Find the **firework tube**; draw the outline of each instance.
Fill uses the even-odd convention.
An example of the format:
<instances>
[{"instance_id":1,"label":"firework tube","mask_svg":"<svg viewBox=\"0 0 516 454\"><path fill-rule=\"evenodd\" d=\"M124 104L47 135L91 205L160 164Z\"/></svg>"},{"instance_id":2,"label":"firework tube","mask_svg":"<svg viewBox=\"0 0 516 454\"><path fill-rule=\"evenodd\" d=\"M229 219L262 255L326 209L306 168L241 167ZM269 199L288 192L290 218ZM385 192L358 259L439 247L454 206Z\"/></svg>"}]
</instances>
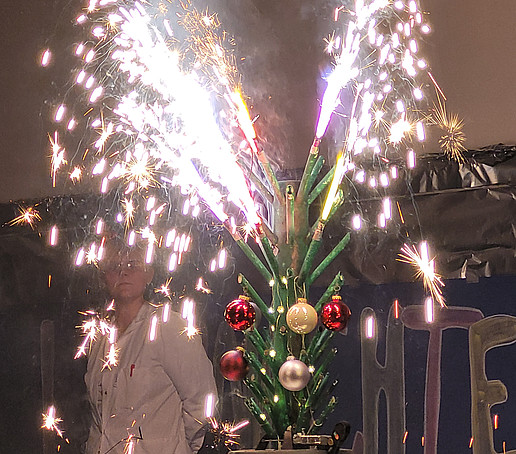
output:
<instances>
[{"instance_id":1,"label":"firework tube","mask_svg":"<svg viewBox=\"0 0 516 454\"><path fill-rule=\"evenodd\" d=\"M330 378L330 374L328 372L320 377L312 386L311 392L307 400L304 405L306 409L308 409L313 406L313 405L318 399L321 393L327 385Z\"/></svg>"},{"instance_id":2,"label":"firework tube","mask_svg":"<svg viewBox=\"0 0 516 454\"><path fill-rule=\"evenodd\" d=\"M249 339L258 352L262 357L265 355L265 351L267 348L267 346L263 338L260 334L255 328L251 328L245 332L247 339Z\"/></svg>"},{"instance_id":3,"label":"firework tube","mask_svg":"<svg viewBox=\"0 0 516 454\"><path fill-rule=\"evenodd\" d=\"M311 192L308 197L308 204L312 204L315 200L320 194L322 192L326 189L327 186L330 182L333 177L335 170L335 166L333 166L321 180Z\"/></svg>"},{"instance_id":4,"label":"firework tube","mask_svg":"<svg viewBox=\"0 0 516 454\"><path fill-rule=\"evenodd\" d=\"M313 407L312 408L312 414L316 411L320 411L321 408L325 407L330 399L330 397L339 382L338 380L334 380L329 386L325 386L325 389L321 392L317 401Z\"/></svg>"},{"instance_id":5,"label":"firework tube","mask_svg":"<svg viewBox=\"0 0 516 454\"><path fill-rule=\"evenodd\" d=\"M324 330L324 332L329 333L323 336L322 333L319 340L320 346L316 350L314 346L314 349L312 358L317 358L321 356L328 346L328 345L330 341L334 336L336 332L328 330Z\"/></svg>"},{"instance_id":6,"label":"firework tube","mask_svg":"<svg viewBox=\"0 0 516 454\"><path fill-rule=\"evenodd\" d=\"M295 278L294 273L292 268L288 268L286 274L286 281L287 279L286 288L286 294L287 292L286 300L285 309L288 310L292 304L295 304L297 294L295 288ZM283 304L280 300L280 305ZM289 304L289 300L290 302L291 304Z\"/></svg>"},{"instance_id":7,"label":"firework tube","mask_svg":"<svg viewBox=\"0 0 516 454\"><path fill-rule=\"evenodd\" d=\"M336 387L339 382L338 380L334 380L330 385L325 387L324 391L319 395L319 399L311 409L312 415L316 412L318 413L329 404L327 403L330 402L335 398L332 395Z\"/></svg>"},{"instance_id":8,"label":"firework tube","mask_svg":"<svg viewBox=\"0 0 516 454\"><path fill-rule=\"evenodd\" d=\"M258 191L268 202L272 204L274 200L274 196L273 195L265 186L256 175L252 172L245 165L245 168L247 175L246 175L251 181L254 185ZM240 162L238 164L242 165Z\"/></svg>"},{"instance_id":9,"label":"firework tube","mask_svg":"<svg viewBox=\"0 0 516 454\"><path fill-rule=\"evenodd\" d=\"M274 424L281 426L289 423L286 421L287 413L286 402L283 395L281 399L277 393L278 398L277 402L274 402L274 393L268 393L267 397L265 395L255 382L246 379L245 383L254 394L259 398L261 403L264 407L269 415L271 415L274 422L278 423L280 424Z\"/></svg>"},{"instance_id":10,"label":"firework tube","mask_svg":"<svg viewBox=\"0 0 516 454\"><path fill-rule=\"evenodd\" d=\"M314 335L310 344L307 351L307 355L310 363L312 363L315 358L318 358L329 340L333 337L334 331L325 329L322 331L318 332Z\"/></svg>"},{"instance_id":11,"label":"firework tube","mask_svg":"<svg viewBox=\"0 0 516 454\"><path fill-rule=\"evenodd\" d=\"M314 233L299 273L298 280L298 285L300 285L304 282L311 267L314 259L322 243L322 236L325 225L323 221L320 220Z\"/></svg>"},{"instance_id":12,"label":"firework tube","mask_svg":"<svg viewBox=\"0 0 516 454\"><path fill-rule=\"evenodd\" d=\"M274 244L278 243L278 238L276 234L270 230L270 228L265 223L261 222L260 227L265 235L269 240L269 242L273 243ZM260 221L262 221L261 219L260 217Z\"/></svg>"},{"instance_id":13,"label":"firework tube","mask_svg":"<svg viewBox=\"0 0 516 454\"><path fill-rule=\"evenodd\" d=\"M318 398L321 392L326 386L330 377L329 373L327 373L317 381L317 383L313 386L313 390L310 394L301 408L297 421L297 427L304 427L308 422L309 418L311 415L310 409Z\"/></svg>"},{"instance_id":14,"label":"firework tube","mask_svg":"<svg viewBox=\"0 0 516 454\"><path fill-rule=\"evenodd\" d=\"M333 347L330 351L325 357L316 371L313 376L313 380L317 381L321 375L325 372L330 363L332 362L335 357L337 353L337 348Z\"/></svg>"},{"instance_id":15,"label":"firework tube","mask_svg":"<svg viewBox=\"0 0 516 454\"><path fill-rule=\"evenodd\" d=\"M244 242L242 238L236 241L236 242L241 249L266 280L269 283L272 278L272 274L270 273L262 262L246 242Z\"/></svg>"},{"instance_id":16,"label":"firework tube","mask_svg":"<svg viewBox=\"0 0 516 454\"><path fill-rule=\"evenodd\" d=\"M287 234L286 241L287 244L291 244L294 240L295 236L295 224L294 226L295 218L295 207L294 203L295 201L294 194L294 190L292 185L287 185L285 194L286 212L286 230Z\"/></svg>"},{"instance_id":17,"label":"firework tube","mask_svg":"<svg viewBox=\"0 0 516 454\"><path fill-rule=\"evenodd\" d=\"M261 362L259 361L254 352L245 351L244 354L245 359L247 360L250 366L255 372L258 377L260 377L268 391L272 393L274 392L274 385L269 376L261 372L262 366Z\"/></svg>"},{"instance_id":18,"label":"firework tube","mask_svg":"<svg viewBox=\"0 0 516 454\"><path fill-rule=\"evenodd\" d=\"M282 199L282 193L278 182L275 174L272 168L268 159L263 150L264 149L259 149L256 155L263 170L273 190L274 195L278 201Z\"/></svg>"},{"instance_id":19,"label":"firework tube","mask_svg":"<svg viewBox=\"0 0 516 454\"><path fill-rule=\"evenodd\" d=\"M288 274L291 269L287 269L287 284L286 289L281 281L277 282L273 285L273 293L276 297L275 299L273 295L273 301L274 305L273 307L276 312L279 306L282 306L284 302L288 302L289 296L292 293L289 293L289 287L290 277Z\"/></svg>"},{"instance_id":20,"label":"firework tube","mask_svg":"<svg viewBox=\"0 0 516 454\"><path fill-rule=\"evenodd\" d=\"M250 117L249 111L246 105L241 92L236 90L229 95L236 108L236 113L237 121L252 150L257 152L256 133L254 129L253 123Z\"/></svg>"},{"instance_id":21,"label":"firework tube","mask_svg":"<svg viewBox=\"0 0 516 454\"><path fill-rule=\"evenodd\" d=\"M263 263L246 242L242 239L241 235L237 232L233 232L233 229L228 220L224 221L224 225L233 238L234 240L244 253L267 281L267 282L271 282L272 276Z\"/></svg>"},{"instance_id":22,"label":"firework tube","mask_svg":"<svg viewBox=\"0 0 516 454\"><path fill-rule=\"evenodd\" d=\"M245 400L244 402L246 406L260 424L266 435L271 438L275 436L275 431L271 425L266 417L262 419L261 415L267 416L262 411L254 399L252 397Z\"/></svg>"},{"instance_id":23,"label":"firework tube","mask_svg":"<svg viewBox=\"0 0 516 454\"><path fill-rule=\"evenodd\" d=\"M318 156L320 142L320 138L315 137L313 141L310 151L304 170L298 191L297 197L301 200L306 199L306 194L309 189L308 184L310 177Z\"/></svg>"},{"instance_id":24,"label":"firework tube","mask_svg":"<svg viewBox=\"0 0 516 454\"><path fill-rule=\"evenodd\" d=\"M329 217L330 211L337 197L338 188L341 182L344 175L346 169L344 156L340 154L335 165L335 170L329 190L323 208L321 215L321 220L326 221Z\"/></svg>"},{"instance_id":25,"label":"firework tube","mask_svg":"<svg viewBox=\"0 0 516 454\"><path fill-rule=\"evenodd\" d=\"M270 402L274 401L274 395L283 396L278 401L274 407L267 406L268 413L272 416L274 421L278 421L281 425L283 420L287 414L285 397L283 393L283 389L278 382L277 385L278 390L268 375L262 373L262 365L254 352L248 352L246 351L244 355L249 364L254 371L257 377L259 377L264 384L268 400ZM263 402L263 393L256 393L257 397ZM277 376L277 370L274 375ZM254 392L253 388L249 388Z\"/></svg>"},{"instance_id":26,"label":"firework tube","mask_svg":"<svg viewBox=\"0 0 516 454\"><path fill-rule=\"evenodd\" d=\"M307 280L307 285L311 286L314 281L319 277L335 258L340 254L350 241L350 233L348 232L339 242L320 264L316 268L310 275Z\"/></svg>"},{"instance_id":27,"label":"firework tube","mask_svg":"<svg viewBox=\"0 0 516 454\"><path fill-rule=\"evenodd\" d=\"M261 225L262 224L256 224L255 229L257 233L259 240L259 245L266 260L273 273L275 279L279 278L279 266L275 256L272 249L272 246Z\"/></svg>"},{"instance_id":28,"label":"firework tube","mask_svg":"<svg viewBox=\"0 0 516 454\"><path fill-rule=\"evenodd\" d=\"M245 378L243 381L244 383L259 400L265 407L266 405L267 412L270 414L271 410L270 406L265 403L271 401L273 396L271 395L266 395L262 389L257 385L256 381Z\"/></svg>"},{"instance_id":29,"label":"firework tube","mask_svg":"<svg viewBox=\"0 0 516 454\"><path fill-rule=\"evenodd\" d=\"M342 274L339 272L334 278L324 293L315 305L314 308L318 314L325 303L329 301L330 297L334 294L338 293L344 281Z\"/></svg>"},{"instance_id":30,"label":"firework tube","mask_svg":"<svg viewBox=\"0 0 516 454\"><path fill-rule=\"evenodd\" d=\"M238 275L238 282L242 287L245 293L246 293L250 296L252 301L254 302L270 324L274 324L275 319L269 311L269 308L263 300L249 282L242 273Z\"/></svg>"},{"instance_id":31,"label":"firework tube","mask_svg":"<svg viewBox=\"0 0 516 454\"><path fill-rule=\"evenodd\" d=\"M321 156L319 156L316 161L311 173L309 176L307 184L307 193L311 189L325 162L324 158Z\"/></svg>"},{"instance_id":32,"label":"firework tube","mask_svg":"<svg viewBox=\"0 0 516 454\"><path fill-rule=\"evenodd\" d=\"M333 412L338 402L338 399L334 396L333 395L328 404L323 410L318 418L314 421L313 426L309 429L308 433L310 434L318 430L324 423L329 414Z\"/></svg>"},{"instance_id":33,"label":"firework tube","mask_svg":"<svg viewBox=\"0 0 516 454\"><path fill-rule=\"evenodd\" d=\"M329 214L328 215L327 220L331 219L332 217L344 201L344 199L343 194L341 190L339 190L336 198L331 209ZM310 238L314 234L317 229L320 222L322 222L322 221L320 216L317 221L314 223L310 229L310 231L307 236L307 238Z\"/></svg>"}]
</instances>

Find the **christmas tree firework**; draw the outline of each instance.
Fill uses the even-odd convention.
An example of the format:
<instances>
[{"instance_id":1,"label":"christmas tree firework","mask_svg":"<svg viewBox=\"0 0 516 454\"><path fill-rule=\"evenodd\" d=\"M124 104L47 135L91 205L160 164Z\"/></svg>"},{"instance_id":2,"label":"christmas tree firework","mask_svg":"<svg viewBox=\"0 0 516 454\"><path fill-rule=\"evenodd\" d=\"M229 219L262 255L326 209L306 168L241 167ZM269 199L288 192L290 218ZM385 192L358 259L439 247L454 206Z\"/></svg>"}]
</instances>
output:
<instances>
[{"instance_id":1,"label":"christmas tree firework","mask_svg":"<svg viewBox=\"0 0 516 454\"><path fill-rule=\"evenodd\" d=\"M129 246L145 243L147 263L155 263L171 275L187 260L193 240L191 226L201 222L212 227L221 238L221 229L238 245L271 289L270 296L260 295L243 273L237 276L243 293L226 307L225 319L233 329L244 332L248 347L228 351L220 360L221 373L229 380L243 380L253 395L245 403L270 439L281 438L289 426L297 433L315 434L338 403L332 391L337 383L327 371L337 352L330 345L333 334L345 330L351 311L338 295L344 279L339 272L316 302L309 289L347 246L353 232L363 229L394 230L403 222L403 214L389 196L390 183L409 177L429 119L423 87L433 85L438 89L425 60L420 55L418 36L431 32L417 1L357 0L337 7L331 20L337 29L326 42L326 50L333 59L303 174L299 181L281 182L255 129L226 37L215 15L200 13L188 2L177 6L114 0L91 0L75 21L82 38L74 47L74 67L67 94L53 112L56 129L49 134L51 145L51 177L54 184L98 186L100 206L74 256L76 266L101 263L108 230L122 236ZM346 221L347 228L327 256L320 257L325 228L342 205L358 194L367 194L377 206L373 216L360 211L360 203ZM443 304L441 284L425 242L420 254L411 244L404 247L402 259L416 265L436 303ZM98 335L111 336L110 327L94 313L85 313L89 318L83 327L85 338L76 356L86 353L88 343ZM328 169L319 148L329 127L340 138L338 156ZM225 266L228 251L220 241L212 257L203 257L206 273ZM193 301L185 298L183 315L189 322L189 335L195 335ZM182 283L198 291L206 291L202 274L192 283ZM54 247L58 242L59 224L49 228L49 242ZM110 339L113 352L105 367L116 367L116 338ZM54 57L49 49L42 54L41 66L48 66ZM459 153L449 139L444 141L449 154ZM32 207L21 213L19 222L36 211ZM165 323L170 305L165 305L159 323ZM168 281L159 291L169 297ZM261 325L255 324L258 311L263 319ZM448 118L441 108L441 124Z\"/></svg>"}]
</instances>

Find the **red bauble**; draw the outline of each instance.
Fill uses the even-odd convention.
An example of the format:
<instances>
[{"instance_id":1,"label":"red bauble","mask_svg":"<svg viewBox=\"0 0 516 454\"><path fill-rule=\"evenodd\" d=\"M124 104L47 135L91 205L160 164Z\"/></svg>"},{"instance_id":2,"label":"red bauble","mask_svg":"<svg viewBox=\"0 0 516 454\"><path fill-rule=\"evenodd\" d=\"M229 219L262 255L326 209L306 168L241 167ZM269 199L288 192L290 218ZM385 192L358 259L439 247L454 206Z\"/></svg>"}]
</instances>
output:
<instances>
[{"instance_id":1,"label":"red bauble","mask_svg":"<svg viewBox=\"0 0 516 454\"><path fill-rule=\"evenodd\" d=\"M234 330L243 331L250 328L254 324L256 316L256 312L254 308L251 304L248 297L240 296L239 298L234 300L227 305L224 315L226 321Z\"/></svg>"},{"instance_id":2,"label":"red bauble","mask_svg":"<svg viewBox=\"0 0 516 454\"><path fill-rule=\"evenodd\" d=\"M322 309L321 314L321 321L326 328L333 331L341 331L346 328L351 312L347 305L342 302L340 296L336 295L332 297L332 301L325 304Z\"/></svg>"},{"instance_id":3,"label":"red bauble","mask_svg":"<svg viewBox=\"0 0 516 454\"><path fill-rule=\"evenodd\" d=\"M230 381L239 381L243 379L246 375L248 371L248 365L246 360L243 355L242 351L238 350L230 350L222 355L220 362L220 369L223 377Z\"/></svg>"}]
</instances>

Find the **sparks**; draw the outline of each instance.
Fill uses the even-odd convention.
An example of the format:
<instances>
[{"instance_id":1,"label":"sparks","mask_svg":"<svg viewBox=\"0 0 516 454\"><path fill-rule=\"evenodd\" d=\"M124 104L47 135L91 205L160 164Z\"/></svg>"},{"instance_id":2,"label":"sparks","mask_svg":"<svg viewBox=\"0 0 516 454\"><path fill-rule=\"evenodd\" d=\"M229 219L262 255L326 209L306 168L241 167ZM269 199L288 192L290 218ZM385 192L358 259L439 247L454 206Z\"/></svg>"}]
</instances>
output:
<instances>
[{"instance_id":1,"label":"sparks","mask_svg":"<svg viewBox=\"0 0 516 454\"><path fill-rule=\"evenodd\" d=\"M80 167L76 166L70 173L69 177L74 183L78 182L81 178L82 174L82 171Z\"/></svg>"},{"instance_id":2,"label":"sparks","mask_svg":"<svg viewBox=\"0 0 516 454\"><path fill-rule=\"evenodd\" d=\"M172 47L174 33L169 22L164 20L166 34L162 35L155 23L156 17L149 16L141 3L125 9L121 7L102 12L104 2L90 0L88 11L100 16L89 26L90 38L96 45L80 41L72 51L84 66L78 68L76 82L79 89L86 89L91 103L105 98L116 99L106 125L100 108L89 105L84 114L87 124L97 136L91 143L93 151L87 157L95 163L70 163L73 167L70 177L74 183L80 179L80 169L101 176L101 192L106 193L118 184L125 185L125 194L135 206L125 206L125 222L128 229L136 218L141 223L143 216L136 216L136 209L142 210L150 189L177 186L185 195L200 197L222 223L228 219L228 204L233 203L243 212L250 227L260 222L251 187L240 160L243 146L233 151L234 129L238 128L253 151L258 152L258 140L239 80L233 54L225 48L227 35L221 28L217 15L198 12L186 5L180 21L188 33L186 53L195 54L191 65L185 64L182 54ZM419 48L413 33L418 28L422 30L422 21L414 19L403 22L402 29L390 35L381 33L379 25L387 8L394 7L388 0L376 0L369 2L356 2L354 11L337 8L335 20L347 16L344 32L328 39L328 52L338 51L321 104L321 110L316 127L316 137L321 138L326 130L331 116L339 104L342 90L347 89L355 93L355 101L344 117L350 119L344 153L346 165L353 165L352 157L370 150L377 154L384 153L382 135L391 123L391 142L396 144L406 137L412 126L404 115L417 112L410 98L421 99L421 90L410 87L408 99L400 98L393 81L406 79L393 77L392 67L412 78L420 60L414 57ZM56 132L53 144L52 179L55 186L57 170L66 163L64 147L59 144ZM220 94L221 110L214 112L211 89ZM403 117L392 120L384 109L392 104ZM181 251L170 257L169 269L173 270L181 262ZM200 207L185 203L189 215L198 216ZM367 70L375 61L381 66L380 71L372 77ZM158 212L152 212L145 218L151 226L158 221ZM90 23L88 14L84 13L77 17L78 24ZM378 137L372 137L370 127L376 123L380 129ZM60 109L63 128L68 113ZM385 176L377 183L385 187L388 183ZM333 200L329 197L326 209L331 209ZM403 8L397 15L408 14ZM377 118L380 112L386 119ZM334 187L340 185L337 177Z\"/></svg>"},{"instance_id":3,"label":"sparks","mask_svg":"<svg viewBox=\"0 0 516 454\"><path fill-rule=\"evenodd\" d=\"M209 417L210 425L210 431L214 436L214 444L217 446L222 444L229 448L239 445L239 441L240 435L235 432L245 427L249 424L249 420L244 420L238 423L223 421L225 422L220 422L213 417Z\"/></svg>"},{"instance_id":4,"label":"sparks","mask_svg":"<svg viewBox=\"0 0 516 454\"><path fill-rule=\"evenodd\" d=\"M113 340L109 342L114 345L114 336L116 336L116 328L111 324L107 318L103 318L95 311L90 310L85 312L80 312L80 314L85 316L88 318L83 321L82 325L78 327L82 332L83 336L83 340L77 349L74 359L77 359L88 354L92 344L96 340L98 335L104 336L108 336L108 340ZM107 311L111 310L108 306Z\"/></svg>"},{"instance_id":5,"label":"sparks","mask_svg":"<svg viewBox=\"0 0 516 454\"><path fill-rule=\"evenodd\" d=\"M83 341L78 348L74 359L78 359L82 356L86 355L86 351L90 349L89 348L95 339L97 334L97 322L95 318L93 318L83 322L81 329L84 335Z\"/></svg>"},{"instance_id":6,"label":"sparks","mask_svg":"<svg viewBox=\"0 0 516 454\"><path fill-rule=\"evenodd\" d=\"M94 243L92 243L85 256L86 262L86 263L91 264L97 264L98 260L97 253L97 245Z\"/></svg>"},{"instance_id":7,"label":"sparks","mask_svg":"<svg viewBox=\"0 0 516 454\"><path fill-rule=\"evenodd\" d=\"M202 277L200 277L196 285L195 289L198 291L203 292L201 293L211 294L212 292L206 285Z\"/></svg>"},{"instance_id":8,"label":"sparks","mask_svg":"<svg viewBox=\"0 0 516 454\"><path fill-rule=\"evenodd\" d=\"M155 293L160 293L166 297L170 299L171 293L169 286L172 280L172 277L171 277L167 279L167 281L158 288L154 289Z\"/></svg>"},{"instance_id":9,"label":"sparks","mask_svg":"<svg viewBox=\"0 0 516 454\"><path fill-rule=\"evenodd\" d=\"M134 182L141 188L147 188L155 182L154 176L154 167L152 164L150 157L148 153L143 153L137 157L134 157L127 163L124 174L128 182Z\"/></svg>"},{"instance_id":10,"label":"sparks","mask_svg":"<svg viewBox=\"0 0 516 454\"><path fill-rule=\"evenodd\" d=\"M417 250L415 246L410 246L406 244L402 247L398 260L402 262L411 264L416 270L416 278L422 278L425 289L429 291L434 301L438 302L441 307L445 307L445 301L442 293L442 289L444 283L440 275L435 272L435 260L429 258L428 246L426 242L422 242L420 246L420 251Z\"/></svg>"},{"instance_id":11,"label":"sparks","mask_svg":"<svg viewBox=\"0 0 516 454\"><path fill-rule=\"evenodd\" d=\"M55 187L56 181L56 176L58 171L61 166L67 163L65 156L65 149L60 147L58 137L58 133L59 132L55 131L53 140L49 134L49 140L51 144L52 153L51 158L51 171L52 181L53 187Z\"/></svg>"},{"instance_id":12,"label":"sparks","mask_svg":"<svg viewBox=\"0 0 516 454\"><path fill-rule=\"evenodd\" d=\"M405 114L403 114L398 121L394 122L391 126L390 134L389 139L391 143L396 144L401 142L405 136L410 135L414 128L413 124L406 120Z\"/></svg>"},{"instance_id":13,"label":"sparks","mask_svg":"<svg viewBox=\"0 0 516 454\"><path fill-rule=\"evenodd\" d=\"M33 230L36 223L42 219L38 211L34 207L30 207L24 208L19 206L18 209L19 215L7 223L11 226L18 225L29 225Z\"/></svg>"},{"instance_id":14,"label":"sparks","mask_svg":"<svg viewBox=\"0 0 516 454\"><path fill-rule=\"evenodd\" d=\"M450 160L454 160L459 163L465 162L463 152L466 151L464 144L466 140L466 136L462 130L464 123L456 114L449 114L446 109L446 104L438 96L438 105L434 105L431 117L430 118L430 122L440 128L443 132L439 139L439 145L444 153Z\"/></svg>"},{"instance_id":15,"label":"sparks","mask_svg":"<svg viewBox=\"0 0 516 454\"><path fill-rule=\"evenodd\" d=\"M132 224L134 219L135 207L134 203L132 199L125 199L122 201L122 205L124 212L124 217L126 228L129 228Z\"/></svg>"},{"instance_id":16,"label":"sparks","mask_svg":"<svg viewBox=\"0 0 516 454\"><path fill-rule=\"evenodd\" d=\"M56 417L56 410L54 406L50 406L47 411L47 413L42 414L43 420L43 425L40 427L51 431L55 431L58 436L62 438L63 434L62 430L58 426L61 421L62 423L62 419Z\"/></svg>"},{"instance_id":17,"label":"sparks","mask_svg":"<svg viewBox=\"0 0 516 454\"><path fill-rule=\"evenodd\" d=\"M100 133L100 137L98 139L94 144L96 149L98 150L102 149L109 138L113 133L114 126L112 122L110 122L105 128L104 123L102 119L102 128Z\"/></svg>"},{"instance_id":18,"label":"sparks","mask_svg":"<svg viewBox=\"0 0 516 454\"><path fill-rule=\"evenodd\" d=\"M103 362L102 370L103 370L108 367L109 371L110 369L118 364L118 357L119 349L117 348L116 347L114 343L110 345L109 350Z\"/></svg>"}]
</instances>

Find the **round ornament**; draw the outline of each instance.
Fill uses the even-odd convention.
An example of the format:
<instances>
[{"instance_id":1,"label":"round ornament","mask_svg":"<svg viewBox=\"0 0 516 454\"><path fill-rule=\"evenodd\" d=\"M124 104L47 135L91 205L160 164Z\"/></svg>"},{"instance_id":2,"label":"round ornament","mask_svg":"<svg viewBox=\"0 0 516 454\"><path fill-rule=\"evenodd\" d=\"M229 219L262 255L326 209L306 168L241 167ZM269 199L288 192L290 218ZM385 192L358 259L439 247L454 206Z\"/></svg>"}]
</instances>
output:
<instances>
[{"instance_id":1,"label":"round ornament","mask_svg":"<svg viewBox=\"0 0 516 454\"><path fill-rule=\"evenodd\" d=\"M250 328L254 324L256 317L256 312L253 306L252 306L248 297L241 295L239 298L234 300L227 305L224 315L226 321L234 330L243 331Z\"/></svg>"},{"instance_id":2,"label":"round ornament","mask_svg":"<svg viewBox=\"0 0 516 454\"><path fill-rule=\"evenodd\" d=\"M301 361L291 357L279 368L279 381L284 388L290 391L298 391L304 388L308 383L311 377L309 370L307 365Z\"/></svg>"},{"instance_id":3,"label":"round ornament","mask_svg":"<svg viewBox=\"0 0 516 454\"><path fill-rule=\"evenodd\" d=\"M224 378L230 381L239 381L245 378L248 371L248 364L241 350L235 349L237 350L231 350L223 354L220 360L220 369L222 374Z\"/></svg>"},{"instance_id":4,"label":"round ornament","mask_svg":"<svg viewBox=\"0 0 516 454\"><path fill-rule=\"evenodd\" d=\"M345 329L351 314L349 307L343 303L341 297L338 295L334 295L331 302L326 303L323 307L321 313L321 320L323 324L328 330L337 331L341 331Z\"/></svg>"},{"instance_id":5,"label":"round ornament","mask_svg":"<svg viewBox=\"0 0 516 454\"><path fill-rule=\"evenodd\" d=\"M315 309L309 304L308 304L306 299L302 298L298 298L297 303L290 307L287 313L286 318L287 324L291 330L298 334L308 334L316 327L318 318Z\"/></svg>"}]
</instances>

